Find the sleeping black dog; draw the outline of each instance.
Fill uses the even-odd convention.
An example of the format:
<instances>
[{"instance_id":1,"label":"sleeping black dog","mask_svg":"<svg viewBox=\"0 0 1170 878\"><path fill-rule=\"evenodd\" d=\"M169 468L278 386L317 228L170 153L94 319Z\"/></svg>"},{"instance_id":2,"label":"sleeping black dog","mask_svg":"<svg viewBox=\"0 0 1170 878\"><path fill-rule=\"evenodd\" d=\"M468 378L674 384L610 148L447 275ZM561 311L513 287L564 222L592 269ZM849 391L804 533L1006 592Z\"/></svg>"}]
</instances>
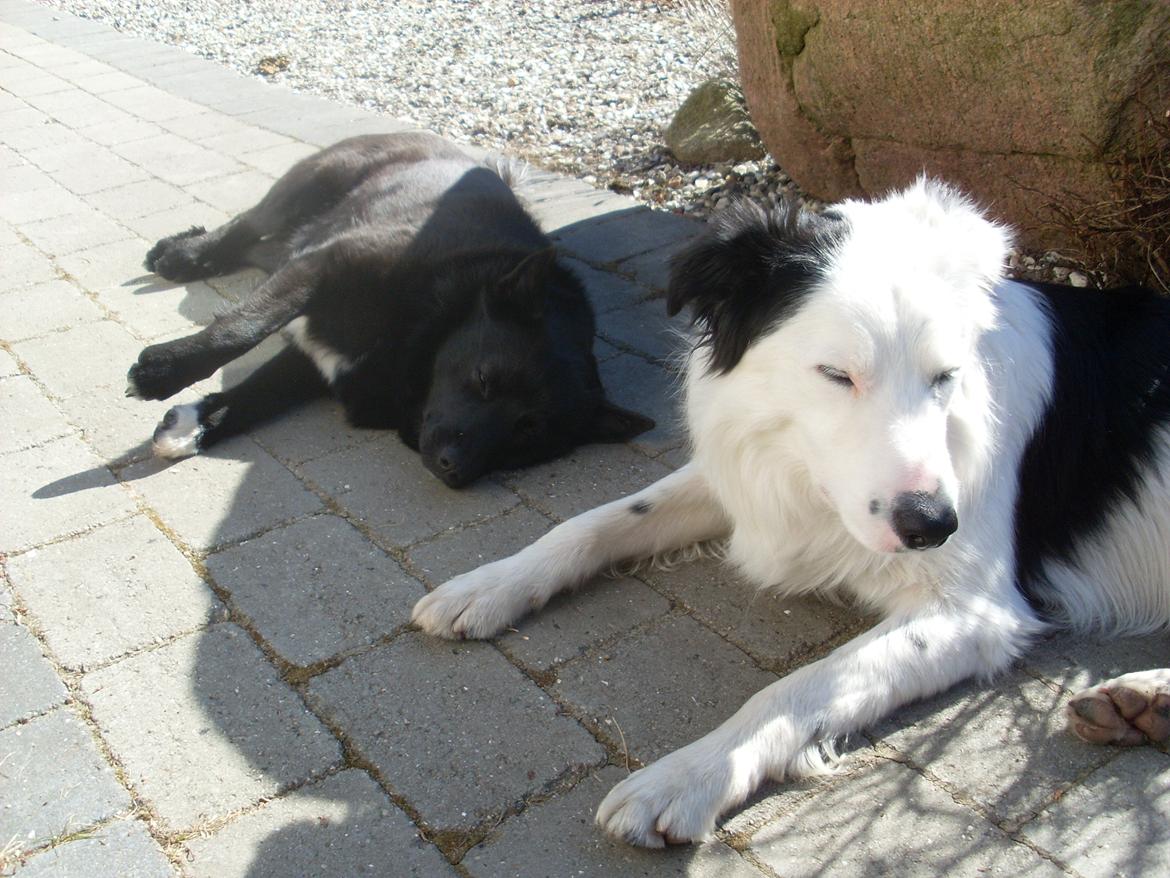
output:
<instances>
[{"instance_id":1,"label":"sleeping black dog","mask_svg":"<svg viewBox=\"0 0 1170 878\"><path fill-rule=\"evenodd\" d=\"M551 243L519 203L505 179L436 136L416 133L349 138L298 163L254 206L210 233L198 227L159 241L146 255L146 268L180 283L256 265L272 275L244 301L192 336L146 347L129 371L127 395L162 400L210 374L280 329L292 343L238 386L169 410L154 435L154 453L164 457L189 456L331 389L355 426L396 429L435 475L452 487L464 486L492 468L513 468L548 460L581 443L623 441L653 426L652 421L607 402L592 352L594 318L579 280L559 262Z\"/></svg>"}]
</instances>

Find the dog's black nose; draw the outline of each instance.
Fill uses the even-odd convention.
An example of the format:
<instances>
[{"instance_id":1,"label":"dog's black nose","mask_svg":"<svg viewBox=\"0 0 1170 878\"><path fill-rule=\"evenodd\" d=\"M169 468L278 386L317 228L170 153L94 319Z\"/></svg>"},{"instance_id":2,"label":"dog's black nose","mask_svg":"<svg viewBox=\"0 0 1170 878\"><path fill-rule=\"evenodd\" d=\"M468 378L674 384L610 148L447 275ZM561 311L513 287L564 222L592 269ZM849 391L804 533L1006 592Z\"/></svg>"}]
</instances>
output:
<instances>
[{"instance_id":1,"label":"dog's black nose","mask_svg":"<svg viewBox=\"0 0 1170 878\"><path fill-rule=\"evenodd\" d=\"M943 493L931 495L924 492L906 492L896 496L892 505L891 523L895 532L906 547L913 550L923 550L941 546L958 527L957 515L953 506Z\"/></svg>"}]
</instances>

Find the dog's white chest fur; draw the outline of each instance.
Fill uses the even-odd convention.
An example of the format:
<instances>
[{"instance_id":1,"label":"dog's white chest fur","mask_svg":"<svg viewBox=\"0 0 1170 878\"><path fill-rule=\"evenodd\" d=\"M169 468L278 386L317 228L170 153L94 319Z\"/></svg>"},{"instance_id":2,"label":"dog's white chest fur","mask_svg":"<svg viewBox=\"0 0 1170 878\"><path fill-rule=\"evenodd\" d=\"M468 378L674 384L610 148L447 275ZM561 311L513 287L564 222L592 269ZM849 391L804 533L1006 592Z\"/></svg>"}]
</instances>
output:
<instances>
[{"instance_id":1,"label":"dog's white chest fur","mask_svg":"<svg viewBox=\"0 0 1170 878\"><path fill-rule=\"evenodd\" d=\"M307 316L300 316L289 322L281 331L283 336L291 343L295 345L311 359L327 382L332 386L340 375L352 368L353 363L350 359L312 336Z\"/></svg>"}]
</instances>

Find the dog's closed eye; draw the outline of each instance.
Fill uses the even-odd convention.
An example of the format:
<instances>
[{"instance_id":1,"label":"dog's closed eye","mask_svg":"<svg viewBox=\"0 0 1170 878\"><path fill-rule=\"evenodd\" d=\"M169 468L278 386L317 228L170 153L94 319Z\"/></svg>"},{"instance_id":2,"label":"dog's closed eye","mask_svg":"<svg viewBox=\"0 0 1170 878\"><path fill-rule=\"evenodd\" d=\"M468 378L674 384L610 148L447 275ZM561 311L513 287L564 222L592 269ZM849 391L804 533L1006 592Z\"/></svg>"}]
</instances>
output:
<instances>
[{"instance_id":1,"label":"dog's closed eye","mask_svg":"<svg viewBox=\"0 0 1170 878\"><path fill-rule=\"evenodd\" d=\"M850 388L855 386L854 382L848 373L843 370L833 367L825 365L819 365L816 368L819 373L830 381L843 387Z\"/></svg>"}]
</instances>

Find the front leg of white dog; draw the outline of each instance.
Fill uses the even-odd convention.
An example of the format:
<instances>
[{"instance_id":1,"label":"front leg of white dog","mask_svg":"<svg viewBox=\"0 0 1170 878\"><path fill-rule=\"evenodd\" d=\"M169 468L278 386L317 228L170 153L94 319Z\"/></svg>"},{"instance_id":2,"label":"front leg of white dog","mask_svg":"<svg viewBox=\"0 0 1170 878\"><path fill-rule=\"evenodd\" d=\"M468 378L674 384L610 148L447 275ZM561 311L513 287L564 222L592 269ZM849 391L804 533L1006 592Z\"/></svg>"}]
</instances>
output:
<instances>
[{"instance_id":1,"label":"front leg of white dog","mask_svg":"<svg viewBox=\"0 0 1170 878\"><path fill-rule=\"evenodd\" d=\"M1003 609L990 604L963 612L939 610L886 621L817 662L796 671L759 692L722 725L704 737L637 772L616 786L601 804L596 819L607 833L634 844L652 847L710 837L719 815L741 802L765 780L808 773L817 764L818 747L864 728L902 704L943 690L970 676L991 674L1007 666L1022 649L1034 626L1025 608Z\"/></svg>"},{"instance_id":2,"label":"front leg of white dog","mask_svg":"<svg viewBox=\"0 0 1170 878\"><path fill-rule=\"evenodd\" d=\"M484 638L493 636L525 614L544 605L555 594L577 586L619 561L659 553L725 534L728 526L724 513L697 469L688 465L635 494L591 510L562 523L527 548L510 557L483 566L452 579L421 599L413 610L412 620L430 634L451 638Z\"/></svg>"}]
</instances>

